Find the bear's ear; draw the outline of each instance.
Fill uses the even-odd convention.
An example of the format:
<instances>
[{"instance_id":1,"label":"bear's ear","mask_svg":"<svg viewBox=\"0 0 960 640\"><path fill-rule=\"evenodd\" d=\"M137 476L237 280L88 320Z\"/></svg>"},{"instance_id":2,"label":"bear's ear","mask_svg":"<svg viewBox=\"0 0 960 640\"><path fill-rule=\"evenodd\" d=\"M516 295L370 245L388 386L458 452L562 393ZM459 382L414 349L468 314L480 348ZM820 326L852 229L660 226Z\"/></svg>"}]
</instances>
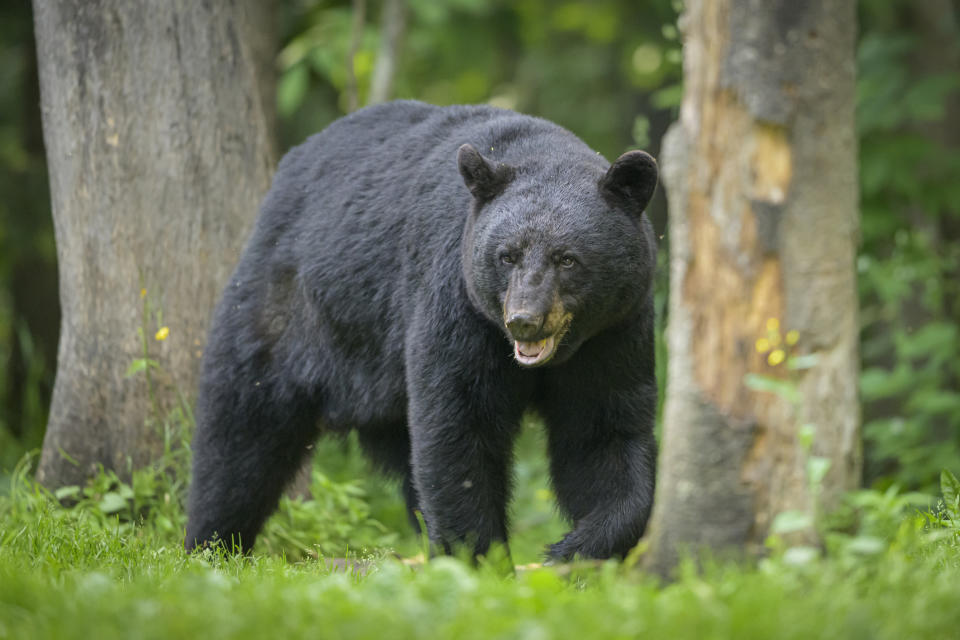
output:
<instances>
[{"instance_id":1,"label":"bear's ear","mask_svg":"<svg viewBox=\"0 0 960 640\"><path fill-rule=\"evenodd\" d=\"M476 199L481 202L491 200L502 192L513 178L515 173L514 168L503 163L487 160L471 144L464 144L458 149L457 160L459 170L467 187Z\"/></svg>"},{"instance_id":2,"label":"bear's ear","mask_svg":"<svg viewBox=\"0 0 960 640\"><path fill-rule=\"evenodd\" d=\"M599 183L600 193L610 204L621 207L639 216L644 210L655 192L658 178L658 167L653 157L644 151L635 150L622 154L611 166Z\"/></svg>"}]
</instances>

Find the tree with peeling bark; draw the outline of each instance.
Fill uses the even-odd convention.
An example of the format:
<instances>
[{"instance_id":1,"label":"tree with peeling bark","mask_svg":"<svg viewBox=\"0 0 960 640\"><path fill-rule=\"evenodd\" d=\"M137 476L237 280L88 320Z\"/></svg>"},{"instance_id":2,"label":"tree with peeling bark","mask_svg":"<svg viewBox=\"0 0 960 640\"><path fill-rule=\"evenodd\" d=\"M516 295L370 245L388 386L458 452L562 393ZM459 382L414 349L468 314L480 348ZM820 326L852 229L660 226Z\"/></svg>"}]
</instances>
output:
<instances>
[{"instance_id":1,"label":"tree with peeling bark","mask_svg":"<svg viewBox=\"0 0 960 640\"><path fill-rule=\"evenodd\" d=\"M49 164L63 313L55 388L38 476L47 486L80 483L99 463L123 476L155 455L163 435L147 425L148 417L160 419L169 408L174 383L190 401L211 308L236 261L274 167L272 3L250 0L228 3L94 3L48 0L34 2L45 147ZM151 377L125 375L132 361L151 367ZM150 317L144 317L144 301L150 301Z\"/></svg>"},{"instance_id":2,"label":"tree with peeling bark","mask_svg":"<svg viewBox=\"0 0 960 640\"><path fill-rule=\"evenodd\" d=\"M746 0L688 0L681 24L684 32L684 93L679 118L665 139L661 162L669 202L671 294L667 338L670 357L657 498L649 533L648 568L667 575L683 550L758 551L779 513L812 514L836 504L839 494L858 485L861 465L858 397L857 305L854 264L858 230L856 142L854 129L855 3L851 0L772 1ZM792 534L800 540L815 541L814 527L806 526Z\"/></svg>"}]
</instances>

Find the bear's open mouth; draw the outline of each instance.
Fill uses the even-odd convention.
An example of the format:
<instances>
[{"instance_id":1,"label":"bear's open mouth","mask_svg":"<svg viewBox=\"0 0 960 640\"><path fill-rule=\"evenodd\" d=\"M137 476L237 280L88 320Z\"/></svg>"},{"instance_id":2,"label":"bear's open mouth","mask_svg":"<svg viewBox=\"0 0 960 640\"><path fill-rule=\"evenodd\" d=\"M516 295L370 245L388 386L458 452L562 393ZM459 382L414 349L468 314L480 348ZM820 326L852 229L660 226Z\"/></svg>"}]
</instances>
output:
<instances>
[{"instance_id":1,"label":"bear's open mouth","mask_svg":"<svg viewBox=\"0 0 960 640\"><path fill-rule=\"evenodd\" d=\"M535 342L514 341L514 354L515 358L521 365L528 366L532 366L542 364L551 358L554 353L557 342L555 335Z\"/></svg>"}]
</instances>

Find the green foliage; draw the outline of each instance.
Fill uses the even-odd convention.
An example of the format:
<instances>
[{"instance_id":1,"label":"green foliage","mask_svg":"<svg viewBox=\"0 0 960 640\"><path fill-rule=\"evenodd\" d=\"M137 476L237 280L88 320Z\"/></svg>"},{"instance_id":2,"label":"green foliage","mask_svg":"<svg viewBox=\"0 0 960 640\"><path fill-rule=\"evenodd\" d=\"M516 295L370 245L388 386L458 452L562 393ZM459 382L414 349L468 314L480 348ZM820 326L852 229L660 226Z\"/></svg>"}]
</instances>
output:
<instances>
[{"instance_id":1,"label":"green foliage","mask_svg":"<svg viewBox=\"0 0 960 640\"><path fill-rule=\"evenodd\" d=\"M946 66L942 69L918 66L917 58L928 43L903 27L911 6L907 2L867 2L861 4L862 36L858 51L858 128L860 152L863 247L858 262L862 331L861 344L864 369L860 384L864 403L867 479L885 485L892 483L933 491L941 468L960 469L960 336L956 325L960 314L960 155L942 133L959 126L960 113L947 111L945 107L960 98L960 70Z\"/></svg>"},{"instance_id":2,"label":"green foliage","mask_svg":"<svg viewBox=\"0 0 960 640\"><path fill-rule=\"evenodd\" d=\"M675 24L678 7L668 0L646 3L641 12L628 0L545 2L541 0L413 0L409 2L408 26L396 79L396 97L418 99L439 104L488 102L549 118L573 130L605 155L616 156L634 143L655 146L680 98L680 44ZM296 143L344 113L347 107L347 63L352 35L352 12L349 3L329 1L288 3L283 26L285 46L279 57L278 105L283 121L284 144ZM382 2L368 3L367 22L353 64L362 105L365 101L380 38L379 18Z\"/></svg>"},{"instance_id":3,"label":"green foliage","mask_svg":"<svg viewBox=\"0 0 960 640\"><path fill-rule=\"evenodd\" d=\"M310 498L283 496L277 511L268 521L257 543L256 550L280 554L288 558L297 558L309 556L342 556L379 547L394 547L399 537L398 533L390 531L372 516L366 493L360 481L341 483L333 482L315 467L309 488Z\"/></svg>"},{"instance_id":4,"label":"green foliage","mask_svg":"<svg viewBox=\"0 0 960 640\"><path fill-rule=\"evenodd\" d=\"M944 506L949 516L953 519L960 519L960 481L948 470L944 469L941 473L941 490L945 504Z\"/></svg>"},{"instance_id":5,"label":"green foliage","mask_svg":"<svg viewBox=\"0 0 960 640\"><path fill-rule=\"evenodd\" d=\"M931 527L939 529L942 534L946 544L960 556L960 482L955 475L948 470L942 470L941 475L941 490L943 498L938 510L935 514L929 514Z\"/></svg>"},{"instance_id":6,"label":"green foliage","mask_svg":"<svg viewBox=\"0 0 960 640\"><path fill-rule=\"evenodd\" d=\"M795 382L770 376L750 373L744 377L744 384L750 389L754 391L768 392L773 394L794 405L801 400L801 396Z\"/></svg>"},{"instance_id":7,"label":"green foliage","mask_svg":"<svg viewBox=\"0 0 960 640\"><path fill-rule=\"evenodd\" d=\"M29 3L18 2L0 4L0 475L10 470L27 450L38 447L42 441L52 380L58 318L54 244L46 169L40 128L34 57L33 27Z\"/></svg>"}]
</instances>

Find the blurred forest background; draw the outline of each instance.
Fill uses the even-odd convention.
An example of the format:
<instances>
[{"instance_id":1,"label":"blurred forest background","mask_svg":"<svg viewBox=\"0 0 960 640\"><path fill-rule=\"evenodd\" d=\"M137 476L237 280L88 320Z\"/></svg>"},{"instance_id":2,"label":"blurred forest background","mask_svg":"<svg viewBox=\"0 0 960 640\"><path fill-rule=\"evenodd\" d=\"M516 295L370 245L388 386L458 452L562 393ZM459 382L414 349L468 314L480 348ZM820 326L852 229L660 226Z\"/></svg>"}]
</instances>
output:
<instances>
[{"instance_id":1,"label":"blurred forest background","mask_svg":"<svg viewBox=\"0 0 960 640\"><path fill-rule=\"evenodd\" d=\"M858 258L862 409L864 428L864 485L935 492L941 468L960 469L960 176L960 4L955 0L860 0L856 129L860 147L861 244ZM640 4L626 0L410 0L396 64L392 96L445 104L485 102L548 118L571 130L610 159L631 148L645 148L657 156L664 131L676 117L683 83L677 0L653 0ZM41 447L55 368L59 322L56 258L40 117L35 43L29 2L17 1L0 6L0 474L9 472L25 452ZM281 0L276 61L278 136L281 153L369 98L375 62L385 30L381 26L382 2L367 1L361 36L353 43L355 11L350 1ZM666 257L670 247L662 189L648 211L662 240L657 302L662 332L668 292ZM356 456L343 457L334 445L321 447L320 459L343 480L365 473ZM519 476L543 473L536 441L522 441ZM550 518L550 506L519 512ZM402 519L402 506L386 504L398 522ZM665 351L659 349L658 371L665 371ZM535 492L528 499L549 502L549 495ZM346 70L352 49L355 78Z\"/></svg>"}]
</instances>

